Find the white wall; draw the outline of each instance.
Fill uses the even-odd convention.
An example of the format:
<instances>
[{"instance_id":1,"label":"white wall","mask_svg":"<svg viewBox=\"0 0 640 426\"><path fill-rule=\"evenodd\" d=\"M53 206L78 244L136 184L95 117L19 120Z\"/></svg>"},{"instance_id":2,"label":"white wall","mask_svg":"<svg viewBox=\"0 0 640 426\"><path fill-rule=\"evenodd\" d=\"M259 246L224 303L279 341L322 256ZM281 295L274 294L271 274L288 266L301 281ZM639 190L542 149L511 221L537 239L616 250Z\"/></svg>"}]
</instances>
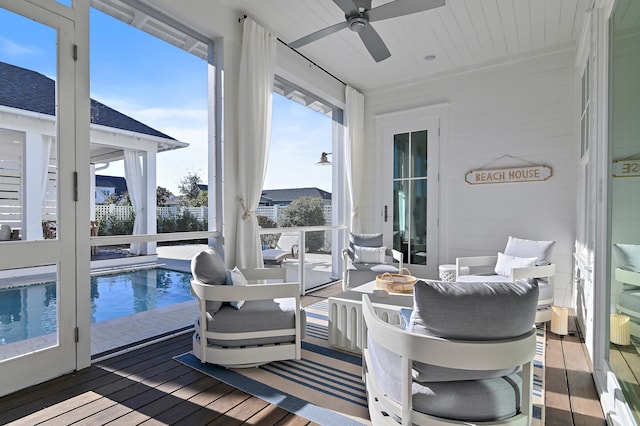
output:
<instances>
[{"instance_id":1,"label":"white wall","mask_svg":"<svg viewBox=\"0 0 640 426\"><path fill-rule=\"evenodd\" d=\"M441 142L440 174L441 218L441 263L452 263L457 256L491 254L504 250L508 235L531 239L556 241L553 259L556 264L556 303L563 303L564 291L571 279L576 215L576 163L579 156L579 142L577 130L577 106L574 76L575 51L571 49L489 68L434 79L404 87L391 88L365 94L365 140L374 145L377 135L373 135L375 115L445 102L449 103L448 139ZM537 182L479 185L468 185L464 179L465 173L498 159L492 167L522 166L526 162L550 166L554 175L547 181ZM374 232L380 225L381 202L374 184L365 189L362 212L364 232ZM384 167L373 146L368 151L366 182L375 182L376 173ZM568 293L564 304L570 304L571 298ZM499 159L506 155L516 157Z\"/></svg>"}]
</instances>

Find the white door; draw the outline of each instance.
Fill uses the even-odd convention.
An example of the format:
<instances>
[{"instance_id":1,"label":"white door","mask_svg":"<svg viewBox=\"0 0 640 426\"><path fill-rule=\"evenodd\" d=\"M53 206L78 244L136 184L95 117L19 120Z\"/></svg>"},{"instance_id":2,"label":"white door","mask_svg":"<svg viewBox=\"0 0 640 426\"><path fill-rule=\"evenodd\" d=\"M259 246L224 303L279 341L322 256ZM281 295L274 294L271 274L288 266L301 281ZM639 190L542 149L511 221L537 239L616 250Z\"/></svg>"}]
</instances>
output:
<instances>
[{"instance_id":1,"label":"white door","mask_svg":"<svg viewBox=\"0 0 640 426\"><path fill-rule=\"evenodd\" d=\"M73 60L74 42L74 25L71 15L63 16L68 8L52 0L0 0L0 36L5 48L0 50L1 90L5 91L0 108L0 357L0 396L76 369L76 255L75 251L76 225L74 194L75 147L74 110L75 69Z\"/></svg>"},{"instance_id":2,"label":"white door","mask_svg":"<svg viewBox=\"0 0 640 426\"><path fill-rule=\"evenodd\" d=\"M385 245L403 253L404 263L412 275L428 278L436 278L438 273L439 249L439 176L440 117L428 115L421 109L379 117L377 121L382 135L382 190L382 217Z\"/></svg>"}]
</instances>

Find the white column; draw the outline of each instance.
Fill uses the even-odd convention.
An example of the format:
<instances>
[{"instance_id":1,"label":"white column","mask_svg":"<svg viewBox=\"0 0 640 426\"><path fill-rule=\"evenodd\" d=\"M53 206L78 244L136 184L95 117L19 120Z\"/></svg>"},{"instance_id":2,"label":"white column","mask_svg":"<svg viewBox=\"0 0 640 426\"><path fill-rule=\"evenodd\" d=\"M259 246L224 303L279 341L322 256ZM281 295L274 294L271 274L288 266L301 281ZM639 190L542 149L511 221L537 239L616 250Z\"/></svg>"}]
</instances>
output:
<instances>
[{"instance_id":1,"label":"white column","mask_svg":"<svg viewBox=\"0 0 640 426\"><path fill-rule=\"evenodd\" d=\"M90 192L89 196L90 204L90 221L96 221L96 216L95 212L96 210L96 195L95 174L96 168L94 163L90 163Z\"/></svg>"},{"instance_id":2,"label":"white column","mask_svg":"<svg viewBox=\"0 0 640 426\"><path fill-rule=\"evenodd\" d=\"M156 164L157 152L155 149L150 151L145 151L142 156L143 176L144 183L143 200L143 234L156 234L157 230L156 204ZM144 243L141 247L142 254L156 254L157 250L157 243L154 241Z\"/></svg>"},{"instance_id":3,"label":"white column","mask_svg":"<svg viewBox=\"0 0 640 426\"><path fill-rule=\"evenodd\" d=\"M24 184L23 193L23 240L32 240L43 239L42 228L42 184L44 165L42 164L43 156L43 146L42 135L38 133L28 132L26 134L23 157L24 168L23 171L23 180Z\"/></svg>"}]
</instances>

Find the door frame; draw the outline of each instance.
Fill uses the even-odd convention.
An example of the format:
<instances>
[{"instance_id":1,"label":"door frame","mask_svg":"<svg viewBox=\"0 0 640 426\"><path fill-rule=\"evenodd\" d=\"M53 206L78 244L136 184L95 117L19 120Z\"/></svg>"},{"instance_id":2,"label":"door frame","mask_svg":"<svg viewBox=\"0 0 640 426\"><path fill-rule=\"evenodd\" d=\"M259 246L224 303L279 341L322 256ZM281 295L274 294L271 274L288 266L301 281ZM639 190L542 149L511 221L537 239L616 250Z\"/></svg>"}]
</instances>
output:
<instances>
[{"instance_id":1,"label":"door frame","mask_svg":"<svg viewBox=\"0 0 640 426\"><path fill-rule=\"evenodd\" d=\"M56 88L58 108L56 112L56 145L58 149L57 238L53 240L16 241L3 243L0 249L0 269L28 268L41 265L55 265L57 270L58 290L58 343L50 347L25 354L0 362L0 374L3 378L0 395L4 395L90 365L90 339L88 326L78 328L79 340L76 331L80 324L90 324L89 289L89 228L87 223L76 218L88 217L89 129L88 46L88 0L74 0L74 7L68 7L54 0L26 0L19 2L8 0L0 0L0 7L54 29L56 33ZM78 304L79 300L86 300L86 303ZM87 284L79 287L78 282ZM84 148L79 141L84 141Z\"/></svg>"},{"instance_id":2,"label":"door frame","mask_svg":"<svg viewBox=\"0 0 640 426\"><path fill-rule=\"evenodd\" d=\"M397 133L429 129L428 141L435 137L437 142L428 151L429 167L428 165L429 180L436 179L436 193L434 197L437 204L434 209L429 209L427 230L431 245L435 244L434 257L427 257L427 267L412 266L411 272L415 275L426 278L437 278L440 259L444 258L446 250L442 229L446 229L443 211L442 192L440 188L443 184L440 172L441 154L445 149L448 136L448 125L449 103L441 103L422 107L374 115L377 159L377 168L381 173L375 173L375 188L380 188L380 191L374 191L374 205L379 214L375 215L374 222L376 229L383 229L385 246L392 247L392 236L384 222L384 209L385 201L390 199L392 191L392 174L389 161L394 160L386 153L389 148L387 139ZM435 125L437 132L433 130Z\"/></svg>"}]
</instances>

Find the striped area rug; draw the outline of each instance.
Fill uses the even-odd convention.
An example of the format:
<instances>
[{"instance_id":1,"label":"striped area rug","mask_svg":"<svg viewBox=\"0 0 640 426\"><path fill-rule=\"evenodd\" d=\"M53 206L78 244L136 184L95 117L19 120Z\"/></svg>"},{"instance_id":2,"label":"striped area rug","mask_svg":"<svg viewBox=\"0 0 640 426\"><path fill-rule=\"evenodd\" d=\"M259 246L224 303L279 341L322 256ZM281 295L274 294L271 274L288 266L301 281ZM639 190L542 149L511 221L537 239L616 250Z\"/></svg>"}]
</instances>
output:
<instances>
[{"instance_id":1,"label":"striped area rug","mask_svg":"<svg viewBox=\"0 0 640 426\"><path fill-rule=\"evenodd\" d=\"M257 368L237 369L227 369L211 364L202 364L196 357L189 353L178 356L176 360L270 403L322 425L349 425L370 424L365 390L361 377L361 356L333 349L328 345L327 324L328 301L323 301L306 308L307 322L307 335L302 344L302 359L298 360L274 362ZM544 364L545 330L543 325L537 332L538 346L534 369L534 426L544 425L544 394L543 390Z\"/></svg>"},{"instance_id":2,"label":"striped area rug","mask_svg":"<svg viewBox=\"0 0 640 426\"><path fill-rule=\"evenodd\" d=\"M543 426L545 417L545 405L544 382L544 369L546 338L546 323L537 324L536 341L536 354L534 360L533 385L532 397L533 403L533 418L532 425L537 426Z\"/></svg>"}]
</instances>

